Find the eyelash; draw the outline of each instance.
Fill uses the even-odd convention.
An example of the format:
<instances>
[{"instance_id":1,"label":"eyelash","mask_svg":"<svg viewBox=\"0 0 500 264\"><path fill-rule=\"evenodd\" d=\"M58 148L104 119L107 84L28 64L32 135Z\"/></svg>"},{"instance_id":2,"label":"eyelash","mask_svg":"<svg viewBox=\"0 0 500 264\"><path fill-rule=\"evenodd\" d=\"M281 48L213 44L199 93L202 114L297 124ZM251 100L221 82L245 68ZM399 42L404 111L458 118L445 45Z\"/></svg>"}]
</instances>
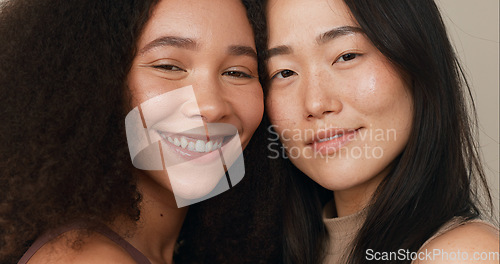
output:
<instances>
[{"instance_id":1,"label":"eyelash","mask_svg":"<svg viewBox=\"0 0 500 264\"><path fill-rule=\"evenodd\" d=\"M165 65L154 65L153 68L158 69L165 71L179 72L180 71L185 72L187 71L177 66L168 64L163 64Z\"/></svg>"},{"instance_id":2,"label":"eyelash","mask_svg":"<svg viewBox=\"0 0 500 264\"><path fill-rule=\"evenodd\" d=\"M348 53L343 55L342 55L333 63L346 62L354 59L360 56L361 56L361 54L355 53ZM271 80L277 78L279 78L284 79L296 74L296 73L291 70L283 70L278 72L271 77ZM287 76L288 77L283 76L284 72L291 73L291 75ZM278 77L280 75L283 77ZM348 58L351 57L353 58Z\"/></svg>"},{"instance_id":3,"label":"eyelash","mask_svg":"<svg viewBox=\"0 0 500 264\"><path fill-rule=\"evenodd\" d=\"M245 78L249 79L254 77L246 73L239 71L227 71L222 74L234 78Z\"/></svg>"},{"instance_id":4,"label":"eyelash","mask_svg":"<svg viewBox=\"0 0 500 264\"><path fill-rule=\"evenodd\" d=\"M187 72L187 71L177 66L168 64L164 64L166 65L157 65L153 66L153 68L158 69L165 71L178 72ZM227 71L222 74L222 75L226 75L233 78L245 78L249 79L254 77L253 76L244 72L238 71Z\"/></svg>"},{"instance_id":5,"label":"eyelash","mask_svg":"<svg viewBox=\"0 0 500 264\"><path fill-rule=\"evenodd\" d=\"M342 62L346 62L354 59L358 57L359 56L361 56L361 54L355 53L348 53L343 55L342 55L333 63ZM346 56L354 56L351 58L346 60ZM344 61L339 61L342 59Z\"/></svg>"},{"instance_id":6,"label":"eyelash","mask_svg":"<svg viewBox=\"0 0 500 264\"><path fill-rule=\"evenodd\" d=\"M271 77L271 80L277 78L284 79L296 74L294 71L290 70L284 70L280 71L275 74ZM286 77L283 76L283 72L284 74L285 72L290 73L292 74ZM278 75L281 75L281 77L278 77Z\"/></svg>"}]
</instances>

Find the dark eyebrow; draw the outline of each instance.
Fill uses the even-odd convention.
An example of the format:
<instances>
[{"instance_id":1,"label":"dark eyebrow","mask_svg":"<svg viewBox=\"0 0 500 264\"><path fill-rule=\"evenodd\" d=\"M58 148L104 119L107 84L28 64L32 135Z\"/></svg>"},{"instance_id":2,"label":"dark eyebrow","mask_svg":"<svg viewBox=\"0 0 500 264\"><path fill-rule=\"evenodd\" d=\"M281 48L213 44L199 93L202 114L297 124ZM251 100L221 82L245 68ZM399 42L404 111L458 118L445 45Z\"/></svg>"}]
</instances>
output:
<instances>
[{"instance_id":1,"label":"dark eyebrow","mask_svg":"<svg viewBox=\"0 0 500 264\"><path fill-rule=\"evenodd\" d=\"M291 47L286 45L283 45L279 46L266 50L264 55L265 59L266 60L267 60L274 56L281 55L285 55L293 53L293 51Z\"/></svg>"},{"instance_id":2,"label":"dark eyebrow","mask_svg":"<svg viewBox=\"0 0 500 264\"><path fill-rule=\"evenodd\" d=\"M159 47L166 46L170 46L187 49L191 50L195 50L197 47L197 42L192 39L173 36L165 36L158 38L148 43L145 47L140 50L139 54L142 54L154 48Z\"/></svg>"},{"instance_id":3,"label":"dark eyebrow","mask_svg":"<svg viewBox=\"0 0 500 264\"><path fill-rule=\"evenodd\" d=\"M227 52L229 55L238 56L249 56L253 58L257 59L257 54L255 50L252 47L248 46L234 45L228 47Z\"/></svg>"},{"instance_id":4,"label":"dark eyebrow","mask_svg":"<svg viewBox=\"0 0 500 264\"><path fill-rule=\"evenodd\" d=\"M358 27L346 26L341 26L343 27L338 27L326 32L321 34L316 38L316 42L320 45L324 44L338 37L352 34L357 33L363 33L362 29ZM265 59L267 60L274 56L281 55L285 55L293 53L293 49L287 45L281 45L276 47L269 49L265 51Z\"/></svg>"},{"instance_id":5,"label":"dark eyebrow","mask_svg":"<svg viewBox=\"0 0 500 264\"><path fill-rule=\"evenodd\" d=\"M323 33L316 38L316 41L319 45L324 44L338 37L358 33L363 33L362 29L358 27L348 26L342 26L333 29L324 33Z\"/></svg>"}]
</instances>

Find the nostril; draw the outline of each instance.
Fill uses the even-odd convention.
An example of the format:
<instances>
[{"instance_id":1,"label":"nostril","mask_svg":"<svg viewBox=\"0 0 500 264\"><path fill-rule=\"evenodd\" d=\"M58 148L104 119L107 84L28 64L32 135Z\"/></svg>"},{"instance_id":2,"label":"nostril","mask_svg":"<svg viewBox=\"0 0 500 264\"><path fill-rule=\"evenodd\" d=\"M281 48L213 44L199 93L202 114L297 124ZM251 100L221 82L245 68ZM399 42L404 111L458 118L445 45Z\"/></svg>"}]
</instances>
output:
<instances>
[{"instance_id":1,"label":"nostril","mask_svg":"<svg viewBox=\"0 0 500 264\"><path fill-rule=\"evenodd\" d=\"M320 114L322 115L317 114L319 115L312 114L308 114L306 118L308 119L312 119L318 117L316 118L321 118L321 116L327 115L331 113L333 113L336 111L325 111Z\"/></svg>"}]
</instances>

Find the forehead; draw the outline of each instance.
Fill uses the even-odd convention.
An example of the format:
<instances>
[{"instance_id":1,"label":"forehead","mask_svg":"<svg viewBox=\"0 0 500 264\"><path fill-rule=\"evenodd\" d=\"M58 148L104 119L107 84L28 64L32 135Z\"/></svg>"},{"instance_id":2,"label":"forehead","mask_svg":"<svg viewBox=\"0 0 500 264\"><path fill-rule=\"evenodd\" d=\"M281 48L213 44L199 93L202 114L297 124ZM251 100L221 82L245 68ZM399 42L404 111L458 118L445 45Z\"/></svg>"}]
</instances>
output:
<instances>
[{"instance_id":1,"label":"forehead","mask_svg":"<svg viewBox=\"0 0 500 264\"><path fill-rule=\"evenodd\" d=\"M269 0L267 7L267 14L269 29L269 46L282 45L288 45L300 39L308 39L312 41L321 34L337 27L346 26L357 26L357 24L351 16L350 11L342 0Z\"/></svg>"},{"instance_id":2,"label":"forehead","mask_svg":"<svg viewBox=\"0 0 500 264\"><path fill-rule=\"evenodd\" d=\"M204 41L217 40L223 41L226 39L235 38L240 42L248 42L247 45L253 42L253 34L251 26L246 14L246 10L241 1L237 0L162 0L155 7L152 14L143 31L141 38L139 42L139 46L153 40L158 37L168 35L178 36L195 39L203 44Z\"/></svg>"}]
</instances>

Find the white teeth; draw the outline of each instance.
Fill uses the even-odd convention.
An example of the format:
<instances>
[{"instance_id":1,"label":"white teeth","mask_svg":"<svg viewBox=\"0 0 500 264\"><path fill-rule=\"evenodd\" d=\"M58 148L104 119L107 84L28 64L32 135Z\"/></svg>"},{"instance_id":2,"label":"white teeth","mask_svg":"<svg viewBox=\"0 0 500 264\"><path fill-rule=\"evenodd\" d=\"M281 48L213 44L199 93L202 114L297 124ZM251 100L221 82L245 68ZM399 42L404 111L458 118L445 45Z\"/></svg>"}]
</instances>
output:
<instances>
[{"instance_id":1,"label":"white teeth","mask_svg":"<svg viewBox=\"0 0 500 264\"><path fill-rule=\"evenodd\" d=\"M323 139L322 139L318 141L319 143L327 141L332 140L341 136L343 136L343 134L338 134L329 138Z\"/></svg>"},{"instance_id":2,"label":"white teeth","mask_svg":"<svg viewBox=\"0 0 500 264\"><path fill-rule=\"evenodd\" d=\"M214 151L221 148L222 146L222 140L216 140L220 142L212 141L199 140L193 141L188 141L191 139L184 137L186 136L181 136L180 138L168 136L161 134L161 137L165 139L172 144L173 144L178 147L181 147L190 151L193 151L202 153L206 153Z\"/></svg>"},{"instance_id":3,"label":"white teeth","mask_svg":"<svg viewBox=\"0 0 500 264\"><path fill-rule=\"evenodd\" d=\"M181 143L181 147L185 149L188 144L188 143L187 139L183 136L180 141Z\"/></svg>"},{"instance_id":4,"label":"white teeth","mask_svg":"<svg viewBox=\"0 0 500 264\"><path fill-rule=\"evenodd\" d=\"M204 141L200 140L197 140L196 143L195 148L197 152L205 152L205 145Z\"/></svg>"},{"instance_id":5,"label":"white teeth","mask_svg":"<svg viewBox=\"0 0 500 264\"><path fill-rule=\"evenodd\" d=\"M179 146L180 146L181 143L180 143L179 139L175 138L174 139L174 143L173 141L174 145Z\"/></svg>"},{"instance_id":6,"label":"white teeth","mask_svg":"<svg viewBox=\"0 0 500 264\"><path fill-rule=\"evenodd\" d=\"M212 149L213 145L214 145L212 141L208 141L205 146L205 152L210 152Z\"/></svg>"}]
</instances>

